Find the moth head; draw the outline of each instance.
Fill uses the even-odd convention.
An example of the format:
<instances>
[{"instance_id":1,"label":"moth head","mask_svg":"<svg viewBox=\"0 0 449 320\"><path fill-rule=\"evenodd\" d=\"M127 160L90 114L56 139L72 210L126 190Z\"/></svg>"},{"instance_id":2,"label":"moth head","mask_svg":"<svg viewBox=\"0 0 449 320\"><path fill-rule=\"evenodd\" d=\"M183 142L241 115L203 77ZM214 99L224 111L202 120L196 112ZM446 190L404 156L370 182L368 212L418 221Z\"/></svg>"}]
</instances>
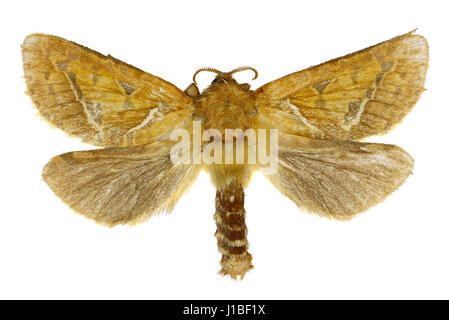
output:
<instances>
[{"instance_id":1,"label":"moth head","mask_svg":"<svg viewBox=\"0 0 449 320\"><path fill-rule=\"evenodd\" d=\"M211 85L216 84L237 83L237 81L231 76L234 74L238 72L249 70L253 71L255 75L254 76L252 80L255 80L258 76L258 71L251 67L238 67L240 68L236 68L229 72L223 72L218 70L214 68L204 68L198 69L195 73L193 77L193 80L194 84L197 84L196 79L197 74L203 71L212 72L218 74L212 82ZM245 88L249 89L249 84L245 83L241 85L245 87Z\"/></svg>"}]
</instances>

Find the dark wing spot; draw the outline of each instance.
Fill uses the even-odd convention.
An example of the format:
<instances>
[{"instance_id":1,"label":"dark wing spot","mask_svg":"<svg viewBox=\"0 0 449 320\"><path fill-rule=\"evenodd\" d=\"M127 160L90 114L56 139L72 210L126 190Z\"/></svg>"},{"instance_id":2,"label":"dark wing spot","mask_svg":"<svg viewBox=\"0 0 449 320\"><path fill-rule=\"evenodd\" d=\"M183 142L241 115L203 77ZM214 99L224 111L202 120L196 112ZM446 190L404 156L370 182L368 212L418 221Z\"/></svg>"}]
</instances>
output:
<instances>
[{"instance_id":1,"label":"dark wing spot","mask_svg":"<svg viewBox=\"0 0 449 320\"><path fill-rule=\"evenodd\" d=\"M382 80L383 80L384 74L382 71L380 74L379 72L376 76L375 81L375 85L378 86L380 85Z\"/></svg>"},{"instance_id":2,"label":"dark wing spot","mask_svg":"<svg viewBox=\"0 0 449 320\"><path fill-rule=\"evenodd\" d=\"M369 99L373 99L375 90L373 88L369 88L366 93L366 98Z\"/></svg>"},{"instance_id":3,"label":"dark wing spot","mask_svg":"<svg viewBox=\"0 0 449 320\"><path fill-rule=\"evenodd\" d=\"M126 95L130 95L135 91L138 89L138 88L126 82L119 80L118 81L119 85L124 89Z\"/></svg>"},{"instance_id":4,"label":"dark wing spot","mask_svg":"<svg viewBox=\"0 0 449 320\"><path fill-rule=\"evenodd\" d=\"M393 65L393 62L384 62L386 63L382 63L381 68L382 72L386 72L390 71Z\"/></svg>"},{"instance_id":5,"label":"dark wing spot","mask_svg":"<svg viewBox=\"0 0 449 320\"><path fill-rule=\"evenodd\" d=\"M326 88L332 81L332 79L328 80L327 80L314 84L313 87L319 92L317 93L322 94Z\"/></svg>"},{"instance_id":6,"label":"dark wing spot","mask_svg":"<svg viewBox=\"0 0 449 320\"><path fill-rule=\"evenodd\" d=\"M348 106L349 108L348 112L345 117L346 122L350 122L353 118L354 119L358 112L359 112L362 101L361 100L357 100L357 101L350 102Z\"/></svg>"}]
</instances>

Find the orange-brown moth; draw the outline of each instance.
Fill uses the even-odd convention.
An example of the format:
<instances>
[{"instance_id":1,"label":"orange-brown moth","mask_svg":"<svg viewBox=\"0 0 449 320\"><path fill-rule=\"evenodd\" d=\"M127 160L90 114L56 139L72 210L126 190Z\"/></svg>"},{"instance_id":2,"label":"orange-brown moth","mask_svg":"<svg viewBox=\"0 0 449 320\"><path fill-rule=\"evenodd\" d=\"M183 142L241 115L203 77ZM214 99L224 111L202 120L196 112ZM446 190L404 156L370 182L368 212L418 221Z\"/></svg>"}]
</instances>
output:
<instances>
[{"instance_id":1,"label":"orange-brown moth","mask_svg":"<svg viewBox=\"0 0 449 320\"><path fill-rule=\"evenodd\" d=\"M107 226L140 223L156 213L170 210L203 168L208 172L216 189L216 236L222 257L220 274L241 279L252 266L246 235L244 193L253 172L263 167L260 161L248 163L249 149L245 147L244 163L192 163L172 161L171 152L176 143L170 135L179 128L193 134L195 122L201 122L201 133L212 128L219 137L228 129L277 129L277 171L266 176L273 184L303 210L331 218L346 220L378 203L400 186L412 171L413 159L402 149L393 145L357 142L369 136L384 134L401 121L416 103L422 91L428 64L428 46L425 38L411 32L349 55L277 79L253 91L248 84L237 83L232 76L235 72L253 69L248 67L238 68L228 73L204 67L195 73L194 81L185 91L164 80L115 59L58 37L42 34L32 34L25 39L22 49L24 72L29 94L42 117L52 125L83 141L104 148L90 151L71 152L54 157L43 169L43 178L53 191L75 211ZM217 73L215 80L201 93L197 87L195 77L200 70ZM227 144L228 140L209 135L216 146ZM245 143L248 137L244 135L231 138L232 143ZM207 141L201 140L200 152L205 153ZM187 151L193 154L194 141ZM211 154L218 155L217 148Z\"/></svg>"}]
</instances>

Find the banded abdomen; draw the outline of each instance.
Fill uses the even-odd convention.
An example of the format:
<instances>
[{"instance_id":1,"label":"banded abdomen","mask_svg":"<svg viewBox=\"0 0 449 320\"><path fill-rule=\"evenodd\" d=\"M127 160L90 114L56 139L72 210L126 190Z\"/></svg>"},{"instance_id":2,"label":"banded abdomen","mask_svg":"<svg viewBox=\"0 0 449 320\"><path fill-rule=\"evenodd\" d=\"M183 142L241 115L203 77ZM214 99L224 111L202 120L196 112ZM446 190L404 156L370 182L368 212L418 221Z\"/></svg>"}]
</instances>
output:
<instances>
[{"instance_id":1,"label":"banded abdomen","mask_svg":"<svg viewBox=\"0 0 449 320\"><path fill-rule=\"evenodd\" d=\"M215 235L219 250L222 254L221 264L222 268L219 274L231 276L232 279L243 278L246 272L253 268L251 262L252 258L250 253L248 252L247 229L245 222L244 195L244 191L242 185L237 182L231 182L216 192L216 211L214 218L216 222L217 228Z\"/></svg>"}]
</instances>

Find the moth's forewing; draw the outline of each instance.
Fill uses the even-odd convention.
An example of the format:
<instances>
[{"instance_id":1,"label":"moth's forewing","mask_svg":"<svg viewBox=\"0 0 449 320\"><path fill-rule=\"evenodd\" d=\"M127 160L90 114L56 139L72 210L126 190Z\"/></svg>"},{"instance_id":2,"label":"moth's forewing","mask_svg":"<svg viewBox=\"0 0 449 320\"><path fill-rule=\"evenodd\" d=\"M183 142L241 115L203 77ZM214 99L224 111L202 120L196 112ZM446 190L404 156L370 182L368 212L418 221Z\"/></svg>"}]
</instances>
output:
<instances>
[{"instance_id":1,"label":"moth's forewing","mask_svg":"<svg viewBox=\"0 0 449 320\"><path fill-rule=\"evenodd\" d=\"M408 33L352 54L289 75L266 84L256 90L256 106L259 111L251 126L263 128L278 128L283 132L314 138L346 140L358 140L369 136L387 133L393 126L399 123L415 104L424 88L424 84L428 63L428 45L424 37Z\"/></svg>"},{"instance_id":2,"label":"moth's forewing","mask_svg":"<svg viewBox=\"0 0 449 320\"><path fill-rule=\"evenodd\" d=\"M106 56L74 43L58 37L42 34L32 34L25 39L22 50L24 69L28 92L42 117L51 124L78 138L85 142L100 146L126 146L150 143L175 128L190 126L192 101L186 94L169 82L124 63L110 56Z\"/></svg>"}]
</instances>

